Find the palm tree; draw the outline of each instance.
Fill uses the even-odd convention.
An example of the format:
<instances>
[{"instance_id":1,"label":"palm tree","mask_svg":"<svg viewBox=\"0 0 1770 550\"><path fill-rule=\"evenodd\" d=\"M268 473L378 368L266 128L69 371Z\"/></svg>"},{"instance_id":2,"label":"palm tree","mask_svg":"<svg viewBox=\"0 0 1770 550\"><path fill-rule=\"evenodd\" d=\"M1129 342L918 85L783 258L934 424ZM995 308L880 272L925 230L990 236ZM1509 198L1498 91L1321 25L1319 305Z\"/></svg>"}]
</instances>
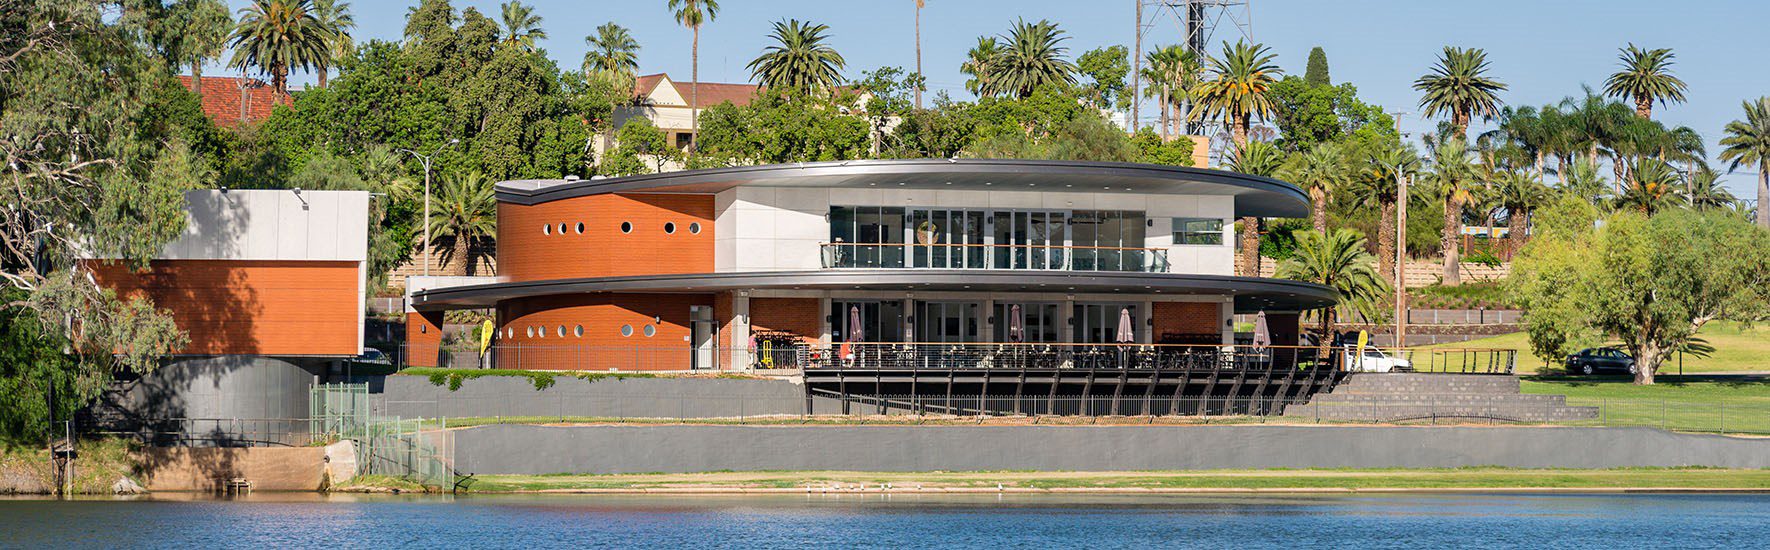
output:
<instances>
[{"instance_id":1,"label":"palm tree","mask_svg":"<svg viewBox=\"0 0 1770 550\"><path fill-rule=\"evenodd\" d=\"M1593 163L1598 162L1600 146L1614 140L1623 127L1635 121L1626 105L1606 98L1586 87L1581 98L1568 97L1561 102L1560 109L1565 115L1563 122L1564 141L1567 156L1584 156Z\"/></svg>"},{"instance_id":2,"label":"palm tree","mask_svg":"<svg viewBox=\"0 0 1770 550\"><path fill-rule=\"evenodd\" d=\"M691 130L689 155L693 155L698 144L698 114L701 106L698 100L698 54L699 32L702 25L716 19L719 8L718 0L668 0L667 9L671 10L677 23L690 29L692 33L691 52Z\"/></svg>"},{"instance_id":3,"label":"palm tree","mask_svg":"<svg viewBox=\"0 0 1770 550\"><path fill-rule=\"evenodd\" d=\"M1369 318L1381 317L1380 306L1389 292L1388 286L1373 265L1373 260L1367 251L1365 238L1356 231L1342 228L1326 234L1313 230L1296 232L1296 248L1292 257L1280 263L1276 272L1277 277L1322 285L1337 291L1341 299L1335 307L1323 309L1320 318L1323 344L1329 341L1337 315L1359 313Z\"/></svg>"},{"instance_id":4,"label":"palm tree","mask_svg":"<svg viewBox=\"0 0 1770 550\"><path fill-rule=\"evenodd\" d=\"M1506 212L1508 232L1507 243L1509 253L1515 254L1528 234L1531 213L1548 201L1550 189L1541 182L1539 175L1529 172L1512 170L1500 173L1493 190L1494 205Z\"/></svg>"},{"instance_id":5,"label":"palm tree","mask_svg":"<svg viewBox=\"0 0 1770 550\"><path fill-rule=\"evenodd\" d=\"M315 14L312 0L255 0L252 4L240 10L240 18L231 36L230 45L235 51L229 67L243 70L255 66L260 72L271 76L273 89L281 96L287 94L287 76L291 70L311 68L324 58L328 50L328 33L320 24Z\"/></svg>"},{"instance_id":6,"label":"palm tree","mask_svg":"<svg viewBox=\"0 0 1770 550\"><path fill-rule=\"evenodd\" d=\"M478 262L471 256L474 252L473 244L493 238L496 230L497 209L493 182L480 173L473 172L445 180L437 190L430 212L431 219L430 228L434 245L446 239L453 240L453 247L445 251L444 263L461 262L463 274L476 274Z\"/></svg>"},{"instance_id":7,"label":"palm tree","mask_svg":"<svg viewBox=\"0 0 1770 550\"><path fill-rule=\"evenodd\" d=\"M1398 236L1396 219L1399 184L1402 178L1411 177L1419 171L1420 161L1418 154L1412 147L1396 142L1386 142L1366 150L1358 161L1357 169L1352 171L1353 177L1350 194L1356 204L1376 208L1378 212L1377 243L1380 274L1387 279L1393 280L1399 277L1395 265Z\"/></svg>"},{"instance_id":8,"label":"palm tree","mask_svg":"<svg viewBox=\"0 0 1770 550\"><path fill-rule=\"evenodd\" d=\"M1349 175L1346 164L1346 155L1340 146L1332 142L1323 142L1306 152L1293 156L1281 171L1286 180L1303 186L1310 196L1311 204L1311 217L1314 231L1327 233L1327 202L1329 195L1347 183Z\"/></svg>"},{"instance_id":9,"label":"palm tree","mask_svg":"<svg viewBox=\"0 0 1770 550\"><path fill-rule=\"evenodd\" d=\"M1173 128L1173 114L1180 100L1188 96L1196 83L1199 66L1194 55L1177 45L1169 45L1149 52L1146 56L1148 66L1141 76L1152 84L1145 92L1150 97L1158 99L1161 106L1160 119L1160 135L1164 140L1168 139Z\"/></svg>"},{"instance_id":10,"label":"palm tree","mask_svg":"<svg viewBox=\"0 0 1770 550\"><path fill-rule=\"evenodd\" d=\"M1606 80L1605 91L1607 95L1634 100L1636 114L1643 119L1650 119L1653 104L1656 100L1663 106L1670 102L1685 102L1686 83L1672 75L1670 70L1675 56L1669 48L1646 50L1638 48L1631 43L1620 49L1619 61L1622 68Z\"/></svg>"},{"instance_id":11,"label":"palm tree","mask_svg":"<svg viewBox=\"0 0 1770 550\"><path fill-rule=\"evenodd\" d=\"M1582 157L1573 161L1561 170L1561 182L1556 189L1560 192L1581 198L1595 205L1604 205L1609 203L1610 187L1603 179L1595 162Z\"/></svg>"},{"instance_id":12,"label":"palm tree","mask_svg":"<svg viewBox=\"0 0 1770 550\"><path fill-rule=\"evenodd\" d=\"M925 7L925 0L915 0L915 31L916 53L916 73L918 77L924 75L922 64L922 59L920 15L921 10ZM922 86L918 85L915 90L915 109L923 109L922 92Z\"/></svg>"},{"instance_id":13,"label":"palm tree","mask_svg":"<svg viewBox=\"0 0 1770 550\"><path fill-rule=\"evenodd\" d=\"M233 22L226 5L220 0L181 0L171 7L179 24L177 31L176 46L171 53L174 60L190 66L192 78L193 92L201 98L202 92L202 68L206 61L219 58L225 47Z\"/></svg>"},{"instance_id":14,"label":"palm tree","mask_svg":"<svg viewBox=\"0 0 1770 550\"><path fill-rule=\"evenodd\" d=\"M1472 117L1478 115L1488 119L1498 114L1499 99L1496 92L1507 89L1506 85L1488 76L1489 64L1482 49L1466 49L1447 46L1430 73L1416 80L1413 88L1424 93L1419 105L1433 116L1449 114L1456 134L1465 136Z\"/></svg>"},{"instance_id":15,"label":"palm tree","mask_svg":"<svg viewBox=\"0 0 1770 550\"><path fill-rule=\"evenodd\" d=\"M987 95L1011 94L1020 98L1030 97L1035 90L1042 86L1054 84L1074 84L1076 66L1064 57L1068 49L1060 44L1067 39L1066 33L1046 19L1032 24L1019 19L1005 36L1000 37L1001 49L990 62L988 85L983 91Z\"/></svg>"},{"instance_id":16,"label":"palm tree","mask_svg":"<svg viewBox=\"0 0 1770 550\"><path fill-rule=\"evenodd\" d=\"M1268 94L1270 88L1283 73L1273 62L1275 56L1267 46L1239 41L1233 45L1224 43L1222 56L1208 59L1210 79L1199 84L1192 94L1196 109L1190 114L1194 120L1219 119L1232 131L1232 139L1237 148L1246 144L1251 122L1255 118L1266 119L1274 113L1274 106Z\"/></svg>"},{"instance_id":17,"label":"palm tree","mask_svg":"<svg viewBox=\"0 0 1770 550\"><path fill-rule=\"evenodd\" d=\"M1462 224L1462 217L1466 204L1475 197L1476 187L1483 176L1481 166L1470 158L1469 149L1463 140L1454 136L1449 141L1440 144L1433 150L1433 168L1429 179L1434 185L1434 192L1442 202L1444 221L1440 244L1443 255L1443 285L1460 285L1460 243Z\"/></svg>"},{"instance_id":18,"label":"palm tree","mask_svg":"<svg viewBox=\"0 0 1770 550\"><path fill-rule=\"evenodd\" d=\"M544 18L535 14L533 7L522 4L517 0L512 0L502 5L501 20L505 33L502 40L505 44L518 47L527 52L536 51L536 43L547 38L547 32L540 26Z\"/></svg>"},{"instance_id":19,"label":"palm tree","mask_svg":"<svg viewBox=\"0 0 1770 550\"><path fill-rule=\"evenodd\" d=\"M1615 206L1619 209L1631 209L1639 211L1650 216L1666 209L1677 207L1683 203L1683 196L1679 189L1680 178L1675 169L1665 162L1650 158L1643 158L1636 161L1636 165L1631 171L1634 176L1622 194L1617 197Z\"/></svg>"},{"instance_id":20,"label":"palm tree","mask_svg":"<svg viewBox=\"0 0 1770 550\"><path fill-rule=\"evenodd\" d=\"M355 25L349 2L334 0L314 0L314 15L320 26L326 33L326 52L316 63L317 81L319 88L326 88L328 80L328 69L335 62L353 56L354 45L350 31Z\"/></svg>"},{"instance_id":21,"label":"palm tree","mask_svg":"<svg viewBox=\"0 0 1770 550\"><path fill-rule=\"evenodd\" d=\"M980 96L986 95L985 91L995 89L990 79L991 73L991 67L1002 51L1001 43L994 37L978 36L976 45L968 52L967 60L961 65L960 72L970 77L965 84L966 89L973 94Z\"/></svg>"},{"instance_id":22,"label":"palm tree","mask_svg":"<svg viewBox=\"0 0 1770 550\"><path fill-rule=\"evenodd\" d=\"M597 27L596 34L585 37L585 42L588 47L583 59L582 69L587 79L592 78L602 78L609 82L618 84L624 82L630 87L639 67L637 55L641 47L627 29L613 22L609 22Z\"/></svg>"},{"instance_id":23,"label":"palm tree","mask_svg":"<svg viewBox=\"0 0 1770 550\"><path fill-rule=\"evenodd\" d=\"M1283 152L1271 143L1258 141L1248 143L1236 149L1230 160L1230 169L1239 173L1270 177L1275 175L1285 162ZM1241 276L1259 276L1261 264L1259 253L1259 219L1255 217L1244 217L1239 220L1239 245L1241 257Z\"/></svg>"},{"instance_id":24,"label":"palm tree","mask_svg":"<svg viewBox=\"0 0 1770 550\"><path fill-rule=\"evenodd\" d=\"M1707 166L1703 165L1697 170L1689 174L1686 180L1686 195L1691 207L1701 210L1716 210L1730 208L1737 200L1725 187L1720 184L1719 175Z\"/></svg>"},{"instance_id":25,"label":"palm tree","mask_svg":"<svg viewBox=\"0 0 1770 550\"><path fill-rule=\"evenodd\" d=\"M1729 172L1741 166L1755 166L1758 170L1758 183L1756 191L1756 223L1761 227L1770 228L1770 96L1742 103L1746 115L1744 120L1730 121L1723 130L1728 135L1719 142L1724 148L1720 153L1720 159L1729 161Z\"/></svg>"},{"instance_id":26,"label":"palm tree","mask_svg":"<svg viewBox=\"0 0 1770 550\"><path fill-rule=\"evenodd\" d=\"M832 89L841 82L840 70L845 67L845 60L834 48L824 43L828 26L793 20L774 23L774 32L770 35L778 44L764 49L763 53L746 65L757 82L765 87L788 89L809 93Z\"/></svg>"}]
</instances>

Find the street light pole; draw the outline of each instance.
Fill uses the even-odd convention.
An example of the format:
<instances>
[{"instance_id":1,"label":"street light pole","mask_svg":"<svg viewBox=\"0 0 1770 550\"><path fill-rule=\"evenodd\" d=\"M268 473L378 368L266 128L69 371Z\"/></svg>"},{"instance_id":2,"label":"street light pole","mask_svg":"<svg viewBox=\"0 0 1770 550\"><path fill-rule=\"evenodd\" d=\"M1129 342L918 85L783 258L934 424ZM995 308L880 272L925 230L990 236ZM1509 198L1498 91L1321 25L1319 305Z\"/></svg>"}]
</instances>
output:
<instances>
[{"instance_id":1,"label":"street light pole","mask_svg":"<svg viewBox=\"0 0 1770 550\"><path fill-rule=\"evenodd\" d=\"M421 161L424 169L424 199L422 223L423 227L423 264L422 273L425 277L430 275L431 259L431 226L430 222L431 200L431 177L432 157L446 148L459 143L459 139L451 139L450 141L434 149L427 155L408 149L400 149L398 150L410 154Z\"/></svg>"},{"instance_id":2,"label":"street light pole","mask_svg":"<svg viewBox=\"0 0 1770 550\"><path fill-rule=\"evenodd\" d=\"M1394 259L1395 307L1395 340L1393 345L1398 349L1406 348L1405 339L1408 308L1406 304L1407 297L1406 285L1406 238L1408 198L1408 177L1398 166L1395 175L1397 182L1396 255ZM1398 139L1406 136L1400 129L1399 117L1406 112L1390 112Z\"/></svg>"}]
</instances>

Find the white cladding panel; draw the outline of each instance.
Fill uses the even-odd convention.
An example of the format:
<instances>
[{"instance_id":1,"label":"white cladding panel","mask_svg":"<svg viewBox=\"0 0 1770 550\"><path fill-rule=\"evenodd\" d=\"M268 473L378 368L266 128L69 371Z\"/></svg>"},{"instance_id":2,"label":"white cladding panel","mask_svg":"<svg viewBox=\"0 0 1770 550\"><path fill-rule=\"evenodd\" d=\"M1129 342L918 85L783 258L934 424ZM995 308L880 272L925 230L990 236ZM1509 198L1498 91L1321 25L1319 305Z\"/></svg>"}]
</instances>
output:
<instances>
[{"instance_id":1,"label":"white cladding panel","mask_svg":"<svg viewBox=\"0 0 1770 550\"><path fill-rule=\"evenodd\" d=\"M1169 248L1171 272L1222 275L1234 274L1233 196L1161 195L1114 193L897 189L886 187L817 189L744 186L720 192L715 199L716 217L715 271L800 270L820 268L822 251L818 245L830 239L828 213L831 206L897 206L920 208L1090 210L1094 209L1144 211L1150 221L1144 247ZM1174 245L1172 233L1172 217L1220 219L1224 222L1222 245Z\"/></svg>"},{"instance_id":2,"label":"white cladding panel","mask_svg":"<svg viewBox=\"0 0 1770 550\"><path fill-rule=\"evenodd\" d=\"M195 260L217 259L260 260L366 261L369 192L358 191L228 190L195 190L185 192L187 221L184 233L164 248L158 259Z\"/></svg>"}]
</instances>

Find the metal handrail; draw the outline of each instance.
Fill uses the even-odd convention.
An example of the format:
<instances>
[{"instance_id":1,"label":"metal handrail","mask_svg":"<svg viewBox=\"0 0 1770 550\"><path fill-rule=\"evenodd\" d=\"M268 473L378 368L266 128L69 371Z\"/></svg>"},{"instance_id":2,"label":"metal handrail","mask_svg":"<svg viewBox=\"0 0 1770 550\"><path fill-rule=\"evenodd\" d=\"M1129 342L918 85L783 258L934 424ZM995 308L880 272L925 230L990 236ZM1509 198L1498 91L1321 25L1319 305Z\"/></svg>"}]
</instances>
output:
<instances>
[{"instance_id":1,"label":"metal handrail","mask_svg":"<svg viewBox=\"0 0 1770 550\"><path fill-rule=\"evenodd\" d=\"M955 269L1017 269L1075 271L1115 271L1164 273L1169 271L1170 265L1167 248L1022 244L895 243L819 243L822 268ZM908 254L914 253L917 247L1004 250L1048 251L1057 252L1040 261L1046 262L1047 267L1030 267L1037 262L1031 258L1010 259L1010 263L1024 263L1028 267L998 266L995 254L986 253L981 256L981 266L911 266L908 261L890 262L863 260L853 253L855 249L901 250ZM1123 268L1125 263L1132 263L1136 266L1131 268L1108 269L1079 267L1075 265L1076 255L1062 252L1091 251L1114 253L1132 253L1134 262L1118 262Z\"/></svg>"}]
</instances>

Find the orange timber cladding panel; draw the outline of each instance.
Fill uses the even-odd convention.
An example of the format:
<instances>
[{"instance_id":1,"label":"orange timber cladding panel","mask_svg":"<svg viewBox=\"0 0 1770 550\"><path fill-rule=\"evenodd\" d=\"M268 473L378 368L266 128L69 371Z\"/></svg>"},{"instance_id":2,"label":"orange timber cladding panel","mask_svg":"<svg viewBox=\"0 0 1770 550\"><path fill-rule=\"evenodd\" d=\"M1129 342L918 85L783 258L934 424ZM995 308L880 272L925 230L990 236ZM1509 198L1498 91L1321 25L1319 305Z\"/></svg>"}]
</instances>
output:
<instances>
[{"instance_id":1,"label":"orange timber cladding panel","mask_svg":"<svg viewBox=\"0 0 1770 550\"><path fill-rule=\"evenodd\" d=\"M320 355L353 356L359 353L358 328L360 315L358 262L345 261L154 260L146 272L135 273L125 265L112 262L89 262L97 282L124 297L149 297L157 308L169 310L178 327L189 335L189 344L177 353L191 355Z\"/></svg>"},{"instance_id":2,"label":"orange timber cladding panel","mask_svg":"<svg viewBox=\"0 0 1770 550\"><path fill-rule=\"evenodd\" d=\"M514 282L568 278L714 272L714 195L653 194L606 194L557 200L530 206L499 203L498 267L501 275ZM631 223L632 232L622 233L622 223ZM665 233L666 224L674 224L674 233ZM699 234L690 230L698 224Z\"/></svg>"},{"instance_id":3,"label":"orange timber cladding panel","mask_svg":"<svg viewBox=\"0 0 1770 550\"><path fill-rule=\"evenodd\" d=\"M498 314L500 321L498 368L532 370L686 370L691 368L690 323L690 306L714 306L714 294L578 294L549 296L509 300L500 304ZM632 326L632 335L622 336L622 326ZM645 336L646 326L652 327L654 335ZM576 336L578 326L583 327L583 336Z\"/></svg>"}]
</instances>

